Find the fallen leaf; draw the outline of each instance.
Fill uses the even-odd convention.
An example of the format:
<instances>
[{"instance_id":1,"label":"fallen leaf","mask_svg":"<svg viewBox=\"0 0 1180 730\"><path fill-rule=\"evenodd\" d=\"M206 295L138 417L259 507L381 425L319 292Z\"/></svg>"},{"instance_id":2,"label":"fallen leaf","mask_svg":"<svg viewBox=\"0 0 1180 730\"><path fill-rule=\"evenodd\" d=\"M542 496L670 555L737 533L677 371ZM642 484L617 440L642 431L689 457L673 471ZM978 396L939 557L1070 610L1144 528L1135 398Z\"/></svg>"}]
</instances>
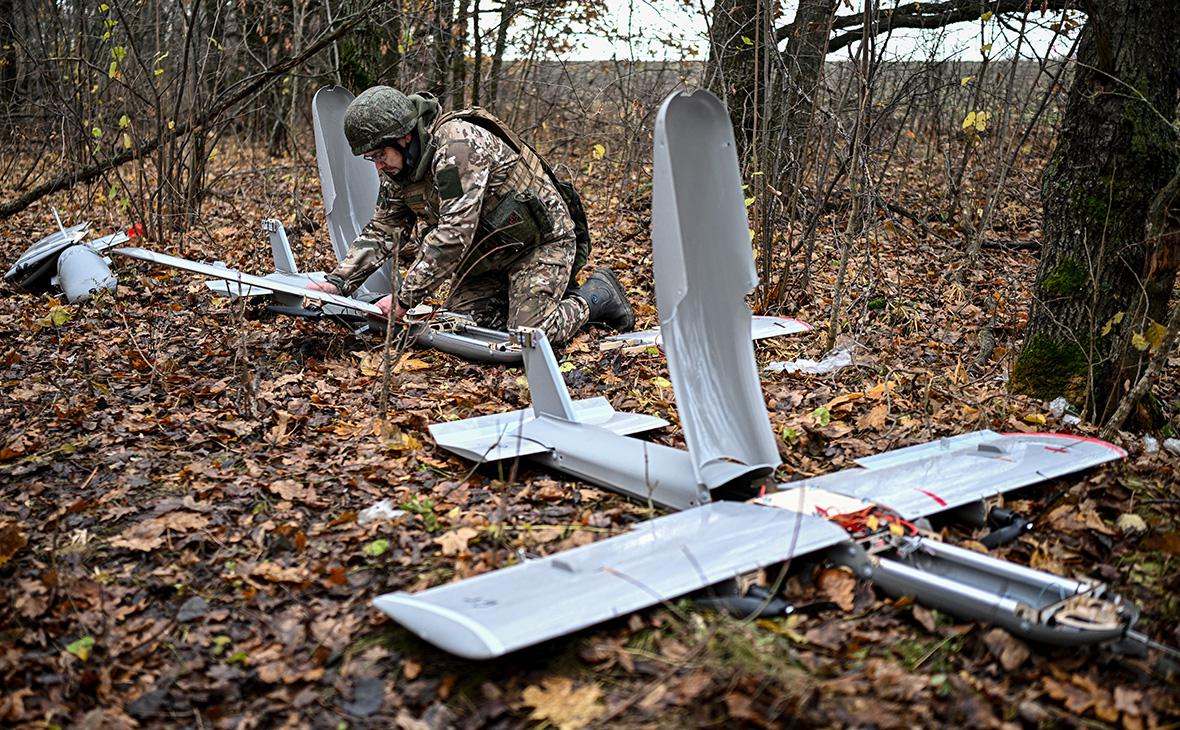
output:
<instances>
[{"instance_id":1,"label":"fallen leaf","mask_svg":"<svg viewBox=\"0 0 1180 730\"><path fill-rule=\"evenodd\" d=\"M303 583L307 578L307 574L305 570L297 567L283 567L270 562L264 562L253 569L252 574L271 582L282 583Z\"/></svg>"},{"instance_id":2,"label":"fallen leaf","mask_svg":"<svg viewBox=\"0 0 1180 730\"><path fill-rule=\"evenodd\" d=\"M845 567L830 567L822 570L816 582L819 591L824 597L838 605L843 611L848 612L853 609L856 584L856 579L851 570Z\"/></svg>"},{"instance_id":3,"label":"fallen leaf","mask_svg":"<svg viewBox=\"0 0 1180 730\"><path fill-rule=\"evenodd\" d=\"M709 672L697 671L684 678L676 688L676 698L672 701L678 705L687 705L697 698L700 694L712 684L713 678Z\"/></svg>"},{"instance_id":4,"label":"fallen leaf","mask_svg":"<svg viewBox=\"0 0 1180 730\"><path fill-rule=\"evenodd\" d=\"M446 533L434 539L434 541L441 546L443 556L456 556L469 554L468 547L468 542L479 534L477 530L468 527L464 527Z\"/></svg>"},{"instance_id":5,"label":"fallen leaf","mask_svg":"<svg viewBox=\"0 0 1180 730\"><path fill-rule=\"evenodd\" d=\"M985 644L989 650L999 661L1004 670L1010 672L1021 666L1030 657L1030 650L1026 644L1000 628L993 628L983 638Z\"/></svg>"},{"instance_id":6,"label":"fallen leaf","mask_svg":"<svg viewBox=\"0 0 1180 730\"><path fill-rule=\"evenodd\" d=\"M1180 532L1167 532L1154 535L1145 540L1143 544L1144 548L1168 553L1172 555L1180 556Z\"/></svg>"},{"instance_id":7,"label":"fallen leaf","mask_svg":"<svg viewBox=\"0 0 1180 730\"><path fill-rule=\"evenodd\" d=\"M824 407L830 412L834 413L838 411L844 413L851 409L851 403L865 397L865 393L859 392L854 392L838 396L830 400Z\"/></svg>"},{"instance_id":8,"label":"fallen leaf","mask_svg":"<svg viewBox=\"0 0 1180 730\"><path fill-rule=\"evenodd\" d=\"M752 726L763 727L769 726L765 718L754 708L753 699L745 694L732 691L726 695L724 699L730 718L744 721Z\"/></svg>"},{"instance_id":9,"label":"fallen leaf","mask_svg":"<svg viewBox=\"0 0 1180 730\"><path fill-rule=\"evenodd\" d=\"M1082 714L1093 706L1093 700L1090 694L1084 690L1071 684L1067 684L1059 682L1050 677L1043 677L1042 682L1049 696L1055 700L1062 701L1067 709L1076 714Z\"/></svg>"},{"instance_id":10,"label":"fallen leaf","mask_svg":"<svg viewBox=\"0 0 1180 730\"><path fill-rule=\"evenodd\" d=\"M0 527L0 566L3 566L10 559L21 549L27 545L27 538L22 532L19 525L15 523L8 523Z\"/></svg>"},{"instance_id":11,"label":"fallen leaf","mask_svg":"<svg viewBox=\"0 0 1180 730\"><path fill-rule=\"evenodd\" d=\"M891 395L894 388L893 381L882 381L865 392L865 397L874 400L880 400L888 394Z\"/></svg>"},{"instance_id":12,"label":"fallen leaf","mask_svg":"<svg viewBox=\"0 0 1180 730\"><path fill-rule=\"evenodd\" d=\"M84 662L88 659L96 642L92 636L84 636L66 646L66 650Z\"/></svg>"},{"instance_id":13,"label":"fallen leaf","mask_svg":"<svg viewBox=\"0 0 1180 730\"><path fill-rule=\"evenodd\" d=\"M387 539L382 538L373 541L363 548L364 553L372 557L378 557L383 554L389 549L390 543Z\"/></svg>"},{"instance_id":14,"label":"fallen leaf","mask_svg":"<svg viewBox=\"0 0 1180 730\"><path fill-rule=\"evenodd\" d=\"M207 526L210 520L207 516L190 512L172 512L152 519L143 521L132 526L118 537L112 539L110 545L144 552L153 550L161 546L166 542L165 533L169 531L183 533L201 530Z\"/></svg>"},{"instance_id":15,"label":"fallen leaf","mask_svg":"<svg viewBox=\"0 0 1180 730\"><path fill-rule=\"evenodd\" d=\"M17 585L15 607L20 615L26 618L34 618L44 613L48 608L48 589L42 581L30 579L19 579Z\"/></svg>"},{"instance_id":16,"label":"fallen leaf","mask_svg":"<svg viewBox=\"0 0 1180 730\"><path fill-rule=\"evenodd\" d=\"M405 679L412 680L418 677L422 670L422 665L414 660L406 659L403 663L402 669Z\"/></svg>"},{"instance_id":17,"label":"fallen leaf","mask_svg":"<svg viewBox=\"0 0 1180 730\"><path fill-rule=\"evenodd\" d=\"M666 684L661 683L646 694L638 703L638 707L648 712L652 712L661 706L669 692Z\"/></svg>"},{"instance_id":18,"label":"fallen leaf","mask_svg":"<svg viewBox=\"0 0 1180 730\"><path fill-rule=\"evenodd\" d=\"M398 365L398 370L406 372L412 372L424 370L431 368L431 364L422 360L404 356L400 361Z\"/></svg>"},{"instance_id":19,"label":"fallen leaf","mask_svg":"<svg viewBox=\"0 0 1180 730\"><path fill-rule=\"evenodd\" d=\"M268 491L277 495L282 499L293 502L299 502L315 507L325 506L326 502L320 499L312 487L290 479L285 479L273 482L267 486Z\"/></svg>"},{"instance_id":20,"label":"fallen leaf","mask_svg":"<svg viewBox=\"0 0 1180 730\"><path fill-rule=\"evenodd\" d=\"M865 430L879 430L885 427L888 419L889 408L888 404L882 402L873 407L868 414L866 414L858 419L856 424L858 429Z\"/></svg>"},{"instance_id":21,"label":"fallen leaf","mask_svg":"<svg viewBox=\"0 0 1180 730\"><path fill-rule=\"evenodd\" d=\"M1114 699L1116 708L1120 711L1129 715L1135 716L1139 716L1142 712L1140 705L1143 698L1143 692L1137 689L1121 686L1114 689Z\"/></svg>"},{"instance_id":22,"label":"fallen leaf","mask_svg":"<svg viewBox=\"0 0 1180 730\"><path fill-rule=\"evenodd\" d=\"M419 448L423 445L420 440L413 435L391 426L382 432L382 445L386 450L393 451L411 451Z\"/></svg>"},{"instance_id":23,"label":"fallen leaf","mask_svg":"<svg viewBox=\"0 0 1180 730\"><path fill-rule=\"evenodd\" d=\"M564 677L555 677L543 680L541 688L535 685L527 687L522 694L524 703L533 708L529 718L551 722L560 730L575 730L584 727L602 715L606 708L600 703L601 689L596 683L575 689L571 679Z\"/></svg>"},{"instance_id":24,"label":"fallen leaf","mask_svg":"<svg viewBox=\"0 0 1180 730\"><path fill-rule=\"evenodd\" d=\"M929 677L923 674L915 674L908 671L897 663L876 658L870 658L866 664L866 675L871 681L876 694L884 698L910 702L929 686Z\"/></svg>"},{"instance_id":25,"label":"fallen leaf","mask_svg":"<svg viewBox=\"0 0 1180 730\"><path fill-rule=\"evenodd\" d=\"M915 620L929 632L934 633L938 633L938 621L933 611L918 604L912 604L911 613Z\"/></svg>"},{"instance_id":26,"label":"fallen leaf","mask_svg":"<svg viewBox=\"0 0 1180 730\"><path fill-rule=\"evenodd\" d=\"M564 500L567 496L567 490L553 480L542 480L537 483L535 491L532 496L535 499L554 502Z\"/></svg>"}]
</instances>

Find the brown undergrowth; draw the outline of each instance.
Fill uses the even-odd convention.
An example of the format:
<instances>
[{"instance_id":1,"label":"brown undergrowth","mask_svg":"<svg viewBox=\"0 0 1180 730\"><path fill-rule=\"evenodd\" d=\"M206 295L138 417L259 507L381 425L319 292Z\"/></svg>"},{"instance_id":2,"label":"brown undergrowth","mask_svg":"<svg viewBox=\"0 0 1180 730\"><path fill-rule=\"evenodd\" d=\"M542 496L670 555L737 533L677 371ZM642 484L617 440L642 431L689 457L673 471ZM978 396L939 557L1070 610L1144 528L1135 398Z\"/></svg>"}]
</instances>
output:
<instances>
[{"instance_id":1,"label":"brown undergrowth","mask_svg":"<svg viewBox=\"0 0 1180 730\"><path fill-rule=\"evenodd\" d=\"M529 399L519 370L469 363L438 352L410 352L396 366L388 415L378 413L382 366L380 341L359 339L329 325L267 316L252 305L215 298L194 277L119 259L119 291L79 306L5 287L0 294L0 427L0 723L29 727L459 727L549 725L694 726L1016 727L1069 725L1159 727L1178 721L1175 668L1158 654L1031 646L988 626L970 625L803 565L794 566L785 588L791 602L816 609L787 618L743 622L676 602L484 664L457 660L412 637L370 606L386 590L417 590L512 563L523 553L547 554L621 532L651 512L605 492L523 464L478 469L433 447L426 424L522 407ZM1025 249L985 248L975 270L956 278L953 222L913 231L901 221L858 243L840 318L841 344L854 348L855 365L826 376L765 374L766 400L788 479L849 467L856 457L974 429L1095 431L1062 423L1044 404L1005 392L1010 355L1019 344L1036 259ZM1038 528L998 554L1038 568L1101 578L1144 608L1143 630L1158 641L1177 645L1180 512L1174 455L1144 453L1136 437L1126 435L1129 460L1041 485L1009 500L1023 513L1039 516ZM306 269L329 265L325 233L300 226L320 219L311 164L278 165L259 172L245 164L227 170L198 227L180 240L165 233L151 246L261 272L270 268L258 218L284 218ZM665 365L659 354L602 353L592 330L559 353L574 397L606 395L617 408L676 418ZM601 200L587 194L598 242L594 262L615 268L638 306L641 327L656 324L646 200ZM824 328L836 275L837 243L820 238L810 292L790 290L782 310ZM0 224L0 259L7 264L53 225L45 204ZM128 221L91 189L54 197L67 222L95 218L101 233ZM757 345L758 362L824 355L818 333ZM1010 215L1009 239L1036 240L1035 201ZM396 519L359 524L359 512L386 498L405 513ZM1160 384L1161 402L1176 398L1174 377ZM980 535L951 528L946 537L962 544ZM655 439L681 444L676 427Z\"/></svg>"}]
</instances>

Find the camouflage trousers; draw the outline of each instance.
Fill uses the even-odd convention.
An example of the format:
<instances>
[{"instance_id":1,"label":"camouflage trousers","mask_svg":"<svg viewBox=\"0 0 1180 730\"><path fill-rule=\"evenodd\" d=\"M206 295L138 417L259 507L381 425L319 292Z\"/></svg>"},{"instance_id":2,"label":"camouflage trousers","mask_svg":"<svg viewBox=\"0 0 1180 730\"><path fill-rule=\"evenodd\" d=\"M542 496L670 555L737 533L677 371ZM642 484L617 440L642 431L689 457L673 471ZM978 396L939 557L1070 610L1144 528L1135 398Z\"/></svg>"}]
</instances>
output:
<instances>
[{"instance_id":1,"label":"camouflage trousers","mask_svg":"<svg viewBox=\"0 0 1180 730\"><path fill-rule=\"evenodd\" d=\"M498 329L526 326L542 329L552 344L560 344L570 340L587 322L590 314L588 305L579 297L564 297L575 255L572 233L568 238L547 242L521 255L504 268L456 278L447 309L473 317L481 326Z\"/></svg>"}]
</instances>

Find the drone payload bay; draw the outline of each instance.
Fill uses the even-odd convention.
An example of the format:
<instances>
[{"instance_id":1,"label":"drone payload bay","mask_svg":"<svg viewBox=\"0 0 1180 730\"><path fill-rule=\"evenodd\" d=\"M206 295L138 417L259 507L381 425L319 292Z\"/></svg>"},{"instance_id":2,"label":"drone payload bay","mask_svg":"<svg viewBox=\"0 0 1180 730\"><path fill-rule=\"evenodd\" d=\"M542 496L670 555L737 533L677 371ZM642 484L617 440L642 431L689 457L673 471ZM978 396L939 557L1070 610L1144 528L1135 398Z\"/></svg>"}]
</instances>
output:
<instances>
[{"instance_id":1,"label":"drone payload bay","mask_svg":"<svg viewBox=\"0 0 1180 730\"><path fill-rule=\"evenodd\" d=\"M971 433L859 459L859 468L777 486L772 475L780 460L758 380L744 296L756 285L732 132L726 108L711 94L701 91L673 94L661 106L655 128L653 207L654 266L662 335L687 448L680 450L640 440L629 435L665 425L661 418L616 412L604 399L571 400L544 334L528 328L511 333L522 354L534 406L524 410L432 425L431 432L440 446L479 463L526 455L550 467L633 498L680 511L651 520L620 536L416 593L396 592L377 597L373 604L409 630L449 652L468 658L492 658L733 579L760 568L812 554L846 565L892 594L905 594L965 618L994 623L1028 639L1061 644L1093 643L1127 635L1139 612L1098 582L1067 579L945 544L915 528L914 519L980 503L985 498L1125 456L1123 450L1102 441L1072 435ZM744 493L746 501L717 501Z\"/></svg>"}]
</instances>

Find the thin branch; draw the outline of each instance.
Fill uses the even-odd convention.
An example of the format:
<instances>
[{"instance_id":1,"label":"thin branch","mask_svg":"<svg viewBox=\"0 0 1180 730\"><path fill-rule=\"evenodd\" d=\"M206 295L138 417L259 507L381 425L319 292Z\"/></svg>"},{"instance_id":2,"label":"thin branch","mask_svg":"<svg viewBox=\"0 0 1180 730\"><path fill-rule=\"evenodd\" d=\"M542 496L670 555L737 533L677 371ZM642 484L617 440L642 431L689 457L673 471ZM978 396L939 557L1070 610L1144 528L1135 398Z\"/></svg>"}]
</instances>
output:
<instances>
[{"instance_id":1,"label":"thin branch","mask_svg":"<svg viewBox=\"0 0 1180 730\"><path fill-rule=\"evenodd\" d=\"M89 182L111 169L149 154L165 143L190 133L202 130L229 108L261 91L288 71L314 56L361 23L378 4L380 0L373 0L368 6L346 20L333 32L325 36L298 55L284 60L253 76L238 82L236 91L227 90L227 95L211 105L207 111L193 122L183 122L139 146L77 171L67 172L0 206L0 219L7 218L23 210L45 196L83 182Z\"/></svg>"},{"instance_id":2,"label":"thin branch","mask_svg":"<svg viewBox=\"0 0 1180 730\"><path fill-rule=\"evenodd\" d=\"M1035 10L1042 11L1083 10L1084 0L1041 0L1034 2L1027 0L993 0L984 5L977 0L947 0L943 2L925 3L915 2L882 12L882 19L872 24L870 33L875 36L901 28L934 29L961 22L977 20L985 10L997 15L1013 13L1026 13ZM832 26L834 30L848 30L833 36L829 43L829 53L843 48L861 39L864 34L863 13L835 17ZM793 23L776 30L776 43L782 43L792 34Z\"/></svg>"}]
</instances>

